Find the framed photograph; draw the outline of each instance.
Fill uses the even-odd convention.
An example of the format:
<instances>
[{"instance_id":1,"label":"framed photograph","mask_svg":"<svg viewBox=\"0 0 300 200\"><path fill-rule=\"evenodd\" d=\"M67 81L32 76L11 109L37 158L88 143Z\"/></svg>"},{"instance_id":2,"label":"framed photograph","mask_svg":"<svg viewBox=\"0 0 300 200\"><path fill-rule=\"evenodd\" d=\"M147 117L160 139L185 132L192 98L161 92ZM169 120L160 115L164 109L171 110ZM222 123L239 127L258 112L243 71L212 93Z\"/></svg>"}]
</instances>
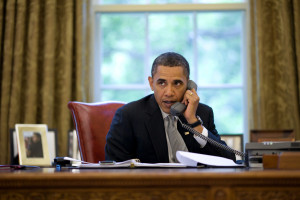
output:
<instances>
[{"instance_id":1,"label":"framed photograph","mask_svg":"<svg viewBox=\"0 0 300 200\"><path fill-rule=\"evenodd\" d=\"M15 127L17 135L17 141L19 156L19 164L22 165L29 165L46 166L50 166L51 164L50 155L48 146L47 131L47 125L43 124L16 124Z\"/></svg>"},{"instance_id":2,"label":"framed photograph","mask_svg":"<svg viewBox=\"0 0 300 200\"><path fill-rule=\"evenodd\" d=\"M72 130L68 131L68 156L75 159L80 160L81 160L80 150L79 149L77 135L76 130Z\"/></svg>"},{"instance_id":3,"label":"framed photograph","mask_svg":"<svg viewBox=\"0 0 300 200\"><path fill-rule=\"evenodd\" d=\"M55 129L48 129L47 136L48 145L50 156L50 161L53 162L54 162L54 158L58 156L57 134L57 130ZM18 165L19 163L19 157L18 146L16 130L13 128L14 129L10 129L10 150L11 164L14 165Z\"/></svg>"}]
</instances>

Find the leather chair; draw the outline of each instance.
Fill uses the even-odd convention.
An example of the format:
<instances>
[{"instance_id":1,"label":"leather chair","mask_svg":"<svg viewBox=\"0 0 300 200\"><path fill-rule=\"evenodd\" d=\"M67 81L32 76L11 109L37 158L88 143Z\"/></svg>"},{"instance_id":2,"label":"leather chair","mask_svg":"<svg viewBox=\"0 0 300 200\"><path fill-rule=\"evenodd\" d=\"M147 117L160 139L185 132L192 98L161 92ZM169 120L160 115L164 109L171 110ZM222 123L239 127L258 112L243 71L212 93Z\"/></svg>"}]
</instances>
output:
<instances>
[{"instance_id":1,"label":"leather chair","mask_svg":"<svg viewBox=\"0 0 300 200\"><path fill-rule=\"evenodd\" d=\"M78 102L72 101L68 103L68 107L71 111L73 122L77 132L78 143L81 155L81 160L88 162L97 163L100 161L105 160L105 152L106 136L110 128L111 123L114 115L117 109L126 104L125 103L117 102L88 103Z\"/></svg>"}]
</instances>

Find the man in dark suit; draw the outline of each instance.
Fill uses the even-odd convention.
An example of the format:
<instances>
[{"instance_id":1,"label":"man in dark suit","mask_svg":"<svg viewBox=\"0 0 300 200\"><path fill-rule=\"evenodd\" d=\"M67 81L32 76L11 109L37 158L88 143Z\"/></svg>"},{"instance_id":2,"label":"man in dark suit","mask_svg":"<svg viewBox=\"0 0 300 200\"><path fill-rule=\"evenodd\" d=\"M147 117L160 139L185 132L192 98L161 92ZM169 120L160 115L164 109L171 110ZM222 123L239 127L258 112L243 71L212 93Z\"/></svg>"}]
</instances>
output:
<instances>
[{"instance_id":1,"label":"man in dark suit","mask_svg":"<svg viewBox=\"0 0 300 200\"><path fill-rule=\"evenodd\" d=\"M214 124L213 110L208 106L199 102L200 99L195 89L187 89L187 85L190 72L189 65L185 58L179 54L171 52L167 52L156 58L153 63L151 73L151 77L148 77L149 84L154 94L149 95L137 101L129 103L117 110L106 138L107 143L105 148L106 160L124 161L129 159L138 158L141 162L150 163L177 162L175 152L179 150L218 156L229 158L235 161L235 155L210 144L204 140L188 132L181 125L178 120L168 116L170 115L170 109L173 104L178 101L185 104L187 108L180 117L181 122L188 124L200 133L211 138L220 143L227 145L220 138ZM170 130L170 124L177 125L177 130ZM173 135L170 136L171 131Z\"/></svg>"}]
</instances>

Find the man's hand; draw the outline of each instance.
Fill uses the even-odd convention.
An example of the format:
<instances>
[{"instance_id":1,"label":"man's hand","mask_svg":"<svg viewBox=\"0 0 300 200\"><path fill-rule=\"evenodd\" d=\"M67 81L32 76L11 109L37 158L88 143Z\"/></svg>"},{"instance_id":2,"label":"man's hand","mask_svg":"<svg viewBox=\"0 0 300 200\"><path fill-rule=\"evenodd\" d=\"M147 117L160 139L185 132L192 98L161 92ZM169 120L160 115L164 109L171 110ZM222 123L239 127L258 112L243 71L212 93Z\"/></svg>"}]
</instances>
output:
<instances>
[{"instance_id":1,"label":"man's hand","mask_svg":"<svg viewBox=\"0 0 300 200\"><path fill-rule=\"evenodd\" d=\"M184 113L183 114L186 119L187 120L189 124L195 123L197 120L196 116L196 112L200 99L195 89L191 89L193 90L187 90L184 95L184 97L182 103L186 105L187 107Z\"/></svg>"},{"instance_id":2,"label":"man's hand","mask_svg":"<svg viewBox=\"0 0 300 200\"><path fill-rule=\"evenodd\" d=\"M196 112L200 99L200 98L195 90L196 89L191 89L193 90L187 90L184 96L182 103L184 103L187 107L184 113L183 114L189 124L192 124L198 121L197 117L196 116ZM202 133L203 129L203 126L200 126L200 125L196 127L193 128L200 133Z\"/></svg>"}]
</instances>

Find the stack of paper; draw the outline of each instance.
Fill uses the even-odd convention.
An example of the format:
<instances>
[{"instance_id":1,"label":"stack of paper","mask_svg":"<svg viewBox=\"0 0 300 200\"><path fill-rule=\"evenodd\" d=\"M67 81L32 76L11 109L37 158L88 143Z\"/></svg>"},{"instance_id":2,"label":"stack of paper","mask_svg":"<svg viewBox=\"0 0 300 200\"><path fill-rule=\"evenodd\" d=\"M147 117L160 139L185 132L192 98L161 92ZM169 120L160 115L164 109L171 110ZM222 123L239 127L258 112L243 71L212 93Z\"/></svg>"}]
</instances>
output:
<instances>
[{"instance_id":1,"label":"stack of paper","mask_svg":"<svg viewBox=\"0 0 300 200\"><path fill-rule=\"evenodd\" d=\"M195 153L181 151L177 151L176 156L178 160L181 163L142 163L137 159L131 159L126 161L120 162L109 162L89 163L72 165L81 168L134 168L138 167L159 168L174 168L197 167L202 166L209 167L242 167L245 165L241 165L237 164L232 160L225 158L221 157Z\"/></svg>"}]
</instances>

